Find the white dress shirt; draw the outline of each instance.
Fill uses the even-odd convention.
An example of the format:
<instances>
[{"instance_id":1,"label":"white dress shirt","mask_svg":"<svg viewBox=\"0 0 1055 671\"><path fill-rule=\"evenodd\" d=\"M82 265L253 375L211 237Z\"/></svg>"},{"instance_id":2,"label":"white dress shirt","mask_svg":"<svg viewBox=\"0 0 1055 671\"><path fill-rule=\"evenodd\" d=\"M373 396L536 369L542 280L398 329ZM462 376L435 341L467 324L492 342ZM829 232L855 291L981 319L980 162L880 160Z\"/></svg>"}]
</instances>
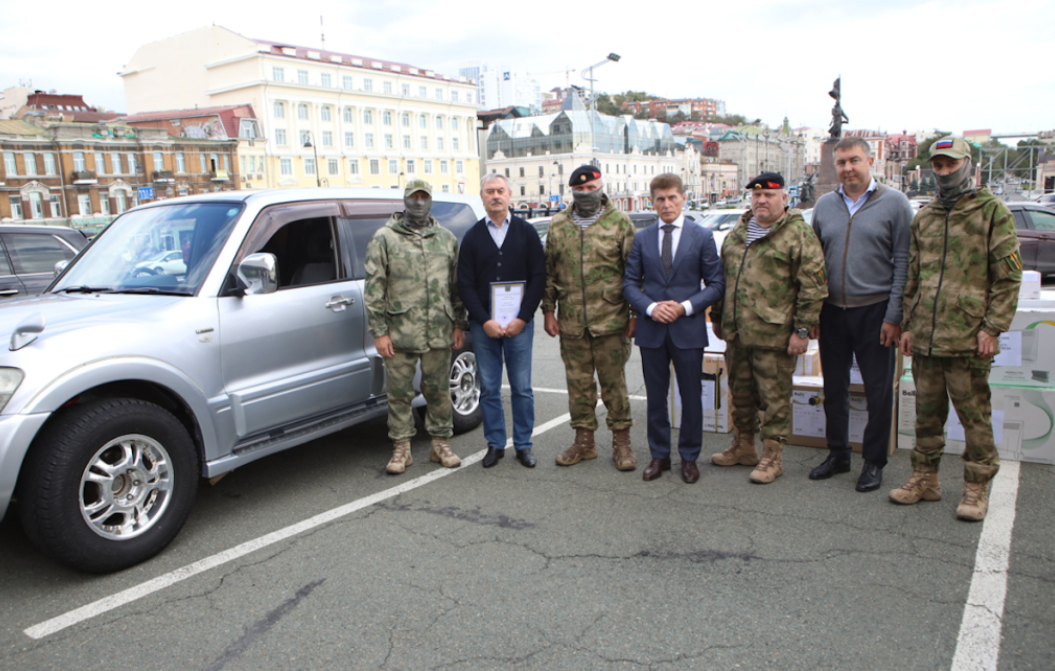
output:
<instances>
[{"instance_id":1,"label":"white dress shirt","mask_svg":"<svg viewBox=\"0 0 1055 671\"><path fill-rule=\"evenodd\" d=\"M684 224L684 214L681 214L671 223L675 228L671 230L672 262L676 255L679 243ZM658 233L659 237L658 241L661 255L662 255L663 239L666 234L662 227L668 224L660 219ZM693 308L689 300L681 302L685 310L685 316L691 316L693 313ZM646 314L651 318L653 310L658 303L654 302L647 307Z\"/></svg>"},{"instance_id":2,"label":"white dress shirt","mask_svg":"<svg viewBox=\"0 0 1055 671\"><path fill-rule=\"evenodd\" d=\"M487 229L497 247L501 249L508 230L511 219L507 213L506 219L500 225L494 222L488 214L486 218L486 223Z\"/></svg>"}]
</instances>

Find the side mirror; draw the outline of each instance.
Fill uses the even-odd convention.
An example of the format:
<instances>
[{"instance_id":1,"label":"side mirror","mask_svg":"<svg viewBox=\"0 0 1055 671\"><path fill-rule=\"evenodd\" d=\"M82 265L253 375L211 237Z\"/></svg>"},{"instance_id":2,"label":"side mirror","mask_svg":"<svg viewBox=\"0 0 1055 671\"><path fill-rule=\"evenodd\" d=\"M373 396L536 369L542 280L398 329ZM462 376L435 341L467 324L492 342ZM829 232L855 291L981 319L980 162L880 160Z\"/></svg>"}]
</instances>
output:
<instances>
[{"instance_id":1,"label":"side mirror","mask_svg":"<svg viewBox=\"0 0 1055 671\"><path fill-rule=\"evenodd\" d=\"M278 272L276 256L269 253L257 253L248 256L238 265L237 272L238 278L245 287L244 291L245 295L266 294L275 292L278 287Z\"/></svg>"},{"instance_id":2,"label":"side mirror","mask_svg":"<svg viewBox=\"0 0 1055 671\"><path fill-rule=\"evenodd\" d=\"M58 261L54 266L54 276L57 277L62 273L69 264L69 260Z\"/></svg>"}]
</instances>

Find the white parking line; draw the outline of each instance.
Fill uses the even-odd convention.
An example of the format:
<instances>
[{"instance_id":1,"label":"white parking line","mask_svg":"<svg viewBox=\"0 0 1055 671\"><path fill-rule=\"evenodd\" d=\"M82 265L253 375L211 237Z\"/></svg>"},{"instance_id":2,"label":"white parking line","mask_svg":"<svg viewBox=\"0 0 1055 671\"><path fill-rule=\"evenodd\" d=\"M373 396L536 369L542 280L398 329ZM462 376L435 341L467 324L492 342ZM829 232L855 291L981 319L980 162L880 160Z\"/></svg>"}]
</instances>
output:
<instances>
[{"instance_id":1,"label":"white parking line","mask_svg":"<svg viewBox=\"0 0 1055 671\"><path fill-rule=\"evenodd\" d=\"M951 671L997 671L1001 641L1002 619L1004 611L1012 534L1015 518L1020 469L1019 462L1009 461L1001 464L1000 470L992 484L989 507L977 548L975 567L964 612Z\"/></svg>"},{"instance_id":2,"label":"white parking line","mask_svg":"<svg viewBox=\"0 0 1055 671\"><path fill-rule=\"evenodd\" d=\"M487 450L482 450L463 459L461 467L456 469L442 468L397 486L333 509L188 565L173 571L28 628L23 632L31 638L41 639L80 622L90 619L164 589L172 585L261 549L316 528L352 513L455 473L482 460ZM566 423L571 419L568 413L535 427L531 435L536 436ZM510 447L513 443L511 438L505 447Z\"/></svg>"}]
</instances>

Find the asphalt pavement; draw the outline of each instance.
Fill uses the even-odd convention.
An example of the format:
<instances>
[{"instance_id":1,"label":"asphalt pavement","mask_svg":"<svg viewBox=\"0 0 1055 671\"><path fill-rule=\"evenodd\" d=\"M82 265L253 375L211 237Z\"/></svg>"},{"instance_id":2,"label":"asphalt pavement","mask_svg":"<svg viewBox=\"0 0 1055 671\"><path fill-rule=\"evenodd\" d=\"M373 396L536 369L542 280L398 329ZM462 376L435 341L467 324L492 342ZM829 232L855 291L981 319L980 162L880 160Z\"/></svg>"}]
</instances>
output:
<instances>
[{"instance_id":1,"label":"asphalt pavement","mask_svg":"<svg viewBox=\"0 0 1055 671\"><path fill-rule=\"evenodd\" d=\"M203 483L189 522L171 546L152 561L110 576L88 576L59 566L30 547L13 514L0 525L0 669L590 669L951 669L971 650L960 635L983 527L954 519L962 483L958 458L949 458L941 475L944 500L905 507L889 504L885 493L910 475L908 453L893 455L881 491L861 494L853 490L861 462L854 456L854 472L817 483L806 478L824 451L792 445L785 450L784 476L769 486L751 485L746 467L713 467L707 458L727 445L730 437L705 433L700 482L686 486L675 471L647 484L640 476L648 457L640 359L636 349L627 370L634 415L633 442L640 466L629 474L614 469L608 430L598 431L600 458L567 468L553 460L574 438L566 420L534 437L539 467L526 470L510 454L491 470L472 463L393 496L379 494L442 469L428 461L429 444L421 426L412 446L414 463L402 477L383 473L391 449L381 419L240 468L213 486ZM1055 544L1053 538L1055 467L1021 464L997 663L1000 671L1055 668ZM568 413L559 348L536 324L534 369L537 427ZM200 572L179 573L184 567L374 494L380 500ZM92 615L36 639L25 631L92 603ZM478 460L484 439L481 428L452 440L455 453ZM111 608L101 599L124 593L128 601Z\"/></svg>"}]
</instances>

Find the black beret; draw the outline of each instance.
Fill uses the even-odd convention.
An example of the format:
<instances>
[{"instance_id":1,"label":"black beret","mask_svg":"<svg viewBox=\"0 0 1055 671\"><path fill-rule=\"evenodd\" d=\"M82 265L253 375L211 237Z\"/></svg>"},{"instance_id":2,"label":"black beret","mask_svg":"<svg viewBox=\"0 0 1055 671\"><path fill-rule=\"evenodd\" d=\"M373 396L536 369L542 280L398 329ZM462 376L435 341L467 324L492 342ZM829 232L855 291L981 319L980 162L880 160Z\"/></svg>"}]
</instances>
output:
<instances>
[{"instance_id":1,"label":"black beret","mask_svg":"<svg viewBox=\"0 0 1055 671\"><path fill-rule=\"evenodd\" d=\"M569 182L569 186L574 186L579 185L601 178L601 173L597 167L590 165L583 165L576 169L571 175Z\"/></svg>"},{"instance_id":2,"label":"black beret","mask_svg":"<svg viewBox=\"0 0 1055 671\"><path fill-rule=\"evenodd\" d=\"M745 188L749 190L757 188L760 189L782 189L785 185L784 179L779 173L769 172L764 172L747 184Z\"/></svg>"}]
</instances>

